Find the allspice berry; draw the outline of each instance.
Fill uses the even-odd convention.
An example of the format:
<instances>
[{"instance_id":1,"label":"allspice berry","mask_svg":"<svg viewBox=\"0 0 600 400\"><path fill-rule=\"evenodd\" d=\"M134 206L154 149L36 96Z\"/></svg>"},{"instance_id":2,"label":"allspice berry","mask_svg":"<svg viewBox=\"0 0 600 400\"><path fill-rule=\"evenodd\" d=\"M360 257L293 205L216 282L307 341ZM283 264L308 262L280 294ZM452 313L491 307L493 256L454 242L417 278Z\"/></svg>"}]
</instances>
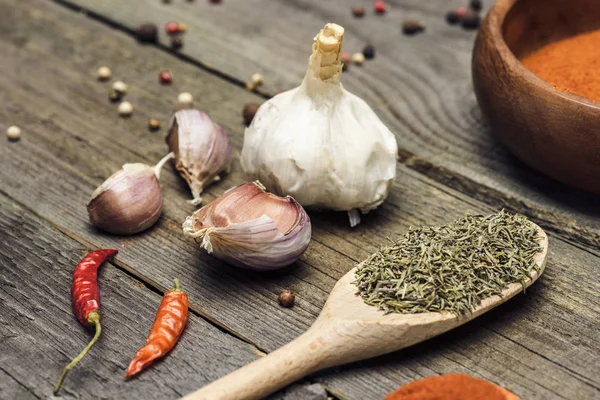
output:
<instances>
[{"instance_id":1,"label":"allspice berry","mask_svg":"<svg viewBox=\"0 0 600 400\"><path fill-rule=\"evenodd\" d=\"M294 304L295 300L295 294L289 289L282 289L280 292L279 297L279 301L280 305L287 308L291 308Z\"/></svg>"},{"instance_id":2,"label":"allspice berry","mask_svg":"<svg viewBox=\"0 0 600 400\"><path fill-rule=\"evenodd\" d=\"M425 26L422 22L414 20L408 19L404 21L402 25L403 33L407 35L413 35L424 31L425 30Z\"/></svg>"},{"instance_id":3,"label":"allspice berry","mask_svg":"<svg viewBox=\"0 0 600 400\"><path fill-rule=\"evenodd\" d=\"M461 26L466 29L476 29L480 26L481 19L480 15L476 12L472 10L467 10L467 11L463 16L461 20Z\"/></svg>"},{"instance_id":4,"label":"allspice berry","mask_svg":"<svg viewBox=\"0 0 600 400\"><path fill-rule=\"evenodd\" d=\"M352 9L352 13L354 17L360 18L364 17L365 13L365 11L364 7L353 7Z\"/></svg>"},{"instance_id":5,"label":"allspice berry","mask_svg":"<svg viewBox=\"0 0 600 400\"><path fill-rule=\"evenodd\" d=\"M144 23L139 26L136 31L136 36L139 42L144 43L156 43L158 40L158 28L156 24L152 23Z\"/></svg>"},{"instance_id":6,"label":"allspice berry","mask_svg":"<svg viewBox=\"0 0 600 400\"><path fill-rule=\"evenodd\" d=\"M248 127L250 125L259 107L259 105L255 103L249 103L244 106L242 114L244 121L244 122Z\"/></svg>"}]
</instances>

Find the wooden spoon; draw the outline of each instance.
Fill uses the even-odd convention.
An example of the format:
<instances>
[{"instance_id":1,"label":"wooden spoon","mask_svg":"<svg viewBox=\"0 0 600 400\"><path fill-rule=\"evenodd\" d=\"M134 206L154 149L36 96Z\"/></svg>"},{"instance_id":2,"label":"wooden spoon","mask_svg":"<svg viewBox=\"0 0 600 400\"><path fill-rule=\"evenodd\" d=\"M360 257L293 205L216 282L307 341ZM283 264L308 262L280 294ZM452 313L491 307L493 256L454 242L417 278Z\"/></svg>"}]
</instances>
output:
<instances>
[{"instance_id":1,"label":"wooden spoon","mask_svg":"<svg viewBox=\"0 0 600 400\"><path fill-rule=\"evenodd\" d=\"M472 313L459 318L451 312L410 314L384 314L375 307L365 304L360 296L356 296L357 288L353 283L356 267L339 280L332 291L319 317L308 331L287 345L220 379L184 397L185 400L243 400L260 399L318 370L372 357L399 350L438 335L465 323L499 305L523 291L522 283L513 283L504 290L501 296L492 296L485 299ZM531 285L543 272L547 260L548 238L544 231L534 224L538 230L541 238L540 244L543 250L534 257L535 261L540 267L539 273L532 272L532 278L525 281L526 286Z\"/></svg>"}]
</instances>

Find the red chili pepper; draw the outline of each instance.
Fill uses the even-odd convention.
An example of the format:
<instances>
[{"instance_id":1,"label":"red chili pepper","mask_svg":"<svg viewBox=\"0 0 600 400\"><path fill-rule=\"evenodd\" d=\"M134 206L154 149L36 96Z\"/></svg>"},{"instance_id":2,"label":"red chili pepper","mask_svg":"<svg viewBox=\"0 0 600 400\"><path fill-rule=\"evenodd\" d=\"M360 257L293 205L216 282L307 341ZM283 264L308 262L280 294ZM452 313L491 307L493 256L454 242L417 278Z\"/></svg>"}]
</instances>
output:
<instances>
[{"instance_id":1,"label":"red chili pepper","mask_svg":"<svg viewBox=\"0 0 600 400\"><path fill-rule=\"evenodd\" d=\"M100 294L97 281L97 270L105 261L119 252L117 250L105 249L92 251L88 254L79 262L74 271L71 291L72 305L73 311L81 323L88 327L95 326L95 334L88 346L75 358L66 366L54 390L55 395L58 392L67 374L88 352L98 340L101 334L100 315Z\"/></svg>"},{"instance_id":2,"label":"red chili pepper","mask_svg":"<svg viewBox=\"0 0 600 400\"><path fill-rule=\"evenodd\" d=\"M179 281L175 279L175 288L165 293L149 335L145 345L136 354L131 362L125 375L125 379L133 376L152 364L155 360L160 358L167 354L176 344L186 324L188 315L188 295L180 289Z\"/></svg>"}]
</instances>

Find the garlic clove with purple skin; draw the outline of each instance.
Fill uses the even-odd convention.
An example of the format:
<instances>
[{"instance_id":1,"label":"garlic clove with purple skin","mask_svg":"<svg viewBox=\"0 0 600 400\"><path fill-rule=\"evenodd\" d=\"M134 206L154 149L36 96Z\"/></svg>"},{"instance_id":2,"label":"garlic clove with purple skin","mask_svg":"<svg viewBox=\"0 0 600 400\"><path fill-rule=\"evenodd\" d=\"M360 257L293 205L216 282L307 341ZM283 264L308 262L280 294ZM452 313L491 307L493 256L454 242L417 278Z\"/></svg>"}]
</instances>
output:
<instances>
[{"instance_id":1,"label":"garlic clove with purple skin","mask_svg":"<svg viewBox=\"0 0 600 400\"><path fill-rule=\"evenodd\" d=\"M303 207L291 197L281 197L267 192L259 182L251 182L236 187L226 192L213 202L205 206L186 219L183 225L183 233L194 238L208 253L239 267L261 271L278 269L295 262L305 251L311 239L311 226L309 217Z\"/></svg>"},{"instance_id":2,"label":"garlic clove with purple skin","mask_svg":"<svg viewBox=\"0 0 600 400\"><path fill-rule=\"evenodd\" d=\"M220 179L220 174L228 171L231 154L231 144L225 131L204 113L195 109L185 109L176 112L171 119L166 140L170 149L175 155L175 167L190 187L193 198L190 203L197 205L201 203L201 192L212 183Z\"/></svg>"},{"instance_id":3,"label":"garlic clove with purple skin","mask_svg":"<svg viewBox=\"0 0 600 400\"><path fill-rule=\"evenodd\" d=\"M87 206L89 216L94 225L107 232L120 235L129 235L141 232L154 225L161 215L163 202L159 178L162 166L170 159L175 156L171 153L166 156L154 167L141 163L126 164L117 172L110 177L92 193L92 197Z\"/></svg>"}]
</instances>

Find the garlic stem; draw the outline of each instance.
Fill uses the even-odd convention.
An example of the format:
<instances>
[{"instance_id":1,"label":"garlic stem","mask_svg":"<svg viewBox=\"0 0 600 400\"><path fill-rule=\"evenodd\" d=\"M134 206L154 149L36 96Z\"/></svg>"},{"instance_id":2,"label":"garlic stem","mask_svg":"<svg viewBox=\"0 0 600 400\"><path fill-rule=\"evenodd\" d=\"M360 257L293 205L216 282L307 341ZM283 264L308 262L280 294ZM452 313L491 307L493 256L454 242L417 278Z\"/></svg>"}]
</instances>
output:
<instances>
[{"instance_id":1,"label":"garlic stem","mask_svg":"<svg viewBox=\"0 0 600 400\"><path fill-rule=\"evenodd\" d=\"M315 42L313 45L313 52L309 61L310 68L316 77L318 77L323 81L332 80L339 83L342 66L339 56L342 46L344 32L344 28L336 24L328 23L315 38Z\"/></svg>"},{"instance_id":2,"label":"garlic stem","mask_svg":"<svg viewBox=\"0 0 600 400\"><path fill-rule=\"evenodd\" d=\"M170 152L157 163L154 168L154 173L157 179L160 179L160 173L165 163L169 160L175 158L174 152Z\"/></svg>"}]
</instances>

